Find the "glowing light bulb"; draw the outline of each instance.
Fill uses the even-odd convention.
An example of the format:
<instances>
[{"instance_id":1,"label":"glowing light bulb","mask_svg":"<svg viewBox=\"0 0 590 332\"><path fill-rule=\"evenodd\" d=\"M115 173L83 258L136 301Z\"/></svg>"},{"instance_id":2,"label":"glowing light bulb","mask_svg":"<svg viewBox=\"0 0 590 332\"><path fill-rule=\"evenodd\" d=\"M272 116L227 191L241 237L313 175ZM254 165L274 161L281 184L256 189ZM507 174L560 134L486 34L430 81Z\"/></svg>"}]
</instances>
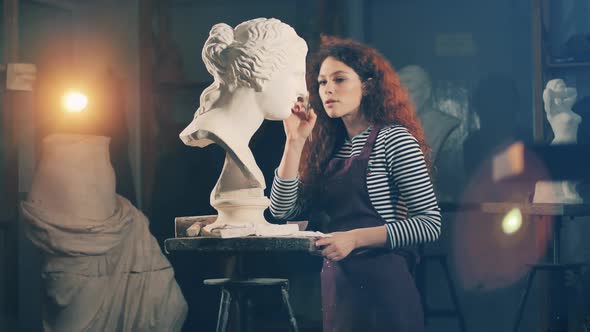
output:
<instances>
[{"instance_id":1,"label":"glowing light bulb","mask_svg":"<svg viewBox=\"0 0 590 332\"><path fill-rule=\"evenodd\" d=\"M520 209L514 208L507 213L502 221L502 228L503 232L509 235L513 234L521 228L522 224L522 215Z\"/></svg>"},{"instance_id":2,"label":"glowing light bulb","mask_svg":"<svg viewBox=\"0 0 590 332\"><path fill-rule=\"evenodd\" d=\"M63 99L63 103L66 111L71 112L80 112L84 111L88 103L88 97L82 93L75 91L71 91L66 93Z\"/></svg>"}]
</instances>

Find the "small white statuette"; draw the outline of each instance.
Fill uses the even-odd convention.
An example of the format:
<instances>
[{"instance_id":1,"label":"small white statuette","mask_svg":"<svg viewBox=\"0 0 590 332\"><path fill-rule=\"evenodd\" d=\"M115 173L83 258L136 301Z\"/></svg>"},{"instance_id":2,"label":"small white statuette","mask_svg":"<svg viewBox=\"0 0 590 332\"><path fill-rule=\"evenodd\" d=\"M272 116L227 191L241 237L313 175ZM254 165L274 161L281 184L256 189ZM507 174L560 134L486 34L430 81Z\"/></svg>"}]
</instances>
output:
<instances>
[{"instance_id":1,"label":"small white statuette","mask_svg":"<svg viewBox=\"0 0 590 332\"><path fill-rule=\"evenodd\" d=\"M569 144L575 144L577 141L577 133L579 124L582 120L580 116L572 111L572 107L577 97L577 92L575 88L567 87L562 79L553 79L548 82L543 93L543 98L546 115L554 134L554 138L550 145ZM540 181L536 183L533 203L564 203L573 204L582 203L583 201L576 189L577 182L572 181Z\"/></svg>"}]
</instances>

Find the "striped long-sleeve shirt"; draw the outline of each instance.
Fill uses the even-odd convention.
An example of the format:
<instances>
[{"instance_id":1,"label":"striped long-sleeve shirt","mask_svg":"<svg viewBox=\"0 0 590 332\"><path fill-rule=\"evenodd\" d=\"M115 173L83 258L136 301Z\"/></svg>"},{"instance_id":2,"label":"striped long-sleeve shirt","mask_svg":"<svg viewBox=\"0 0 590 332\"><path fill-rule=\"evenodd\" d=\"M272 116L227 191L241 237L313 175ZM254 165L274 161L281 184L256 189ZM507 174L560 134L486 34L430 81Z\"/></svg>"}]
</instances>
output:
<instances>
[{"instance_id":1,"label":"striped long-sleeve shirt","mask_svg":"<svg viewBox=\"0 0 590 332\"><path fill-rule=\"evenodd\" d=\"M369 158L370 172L367 172L367 186L370 200L376 210L385 221L388 235L388 242L392 249L436 240L440 234L441 224L441 216L423 154L417 141L406 128L397 124L381 129ZM299 179L281 179L275 173L275 177L272 185L270 197L270 210L273 216L279 219L288 220L306 213L307 203L300 194L301 186ZM359 155L372 129L368 129L344 143L334 156L336 158L349 158Z\"/></svg>"}]
</instances>

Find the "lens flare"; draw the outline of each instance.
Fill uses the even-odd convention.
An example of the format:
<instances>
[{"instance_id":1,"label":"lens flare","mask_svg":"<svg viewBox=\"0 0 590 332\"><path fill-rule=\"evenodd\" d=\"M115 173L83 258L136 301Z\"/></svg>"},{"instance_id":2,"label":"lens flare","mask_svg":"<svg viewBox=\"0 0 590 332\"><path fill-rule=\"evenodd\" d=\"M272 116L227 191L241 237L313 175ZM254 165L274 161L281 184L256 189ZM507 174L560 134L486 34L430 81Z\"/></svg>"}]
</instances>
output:
<instances>
[{"instance_id":1,"label":"lens flare","mask_svg":"<svg viewBox=\"0 0 590 332\"><path fill-rule=\"evenodd\" d=\"M88 99L87 96L80 92L76 91L69 91L64 95L63 100L63 106L67 112L81 112L85 110L88 103Z\"/></svg>"},{"instance_id":2,"label":"lens flare","mask_svg":"<svg viewBox=\"0 0 590 332\"><path fill-rule=\"evenodd\" d=\"M502 221L502 229L505 234L510 235L515 233L521 228L522 224L522 215L520 209L514 208L508 212L505 216Z\"/></svg>"}]
</instances>

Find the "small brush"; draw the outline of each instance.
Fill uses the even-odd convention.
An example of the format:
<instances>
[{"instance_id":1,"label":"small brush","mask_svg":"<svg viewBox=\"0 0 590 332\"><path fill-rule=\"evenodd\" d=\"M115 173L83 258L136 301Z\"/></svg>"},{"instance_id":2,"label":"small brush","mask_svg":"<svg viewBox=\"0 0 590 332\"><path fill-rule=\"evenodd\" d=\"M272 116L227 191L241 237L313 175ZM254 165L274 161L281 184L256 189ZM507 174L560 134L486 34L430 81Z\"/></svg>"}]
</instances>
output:
<instances>
[{"instance_id":1,"label":"small brush","mask_svg":"<svg viewBox=\"0 0 590 332\"><path fill-rule=\"evenodd\" d=\"M310 113L311 109L311 105L309 101L309 95L304 95L306 96L301 96L297 98L298 102L302 102L305 108L306 118L306 120L309 120ZM311 131L307 139L310 143L312 140L312 134Z\"/></svg>"}]
</instances>

